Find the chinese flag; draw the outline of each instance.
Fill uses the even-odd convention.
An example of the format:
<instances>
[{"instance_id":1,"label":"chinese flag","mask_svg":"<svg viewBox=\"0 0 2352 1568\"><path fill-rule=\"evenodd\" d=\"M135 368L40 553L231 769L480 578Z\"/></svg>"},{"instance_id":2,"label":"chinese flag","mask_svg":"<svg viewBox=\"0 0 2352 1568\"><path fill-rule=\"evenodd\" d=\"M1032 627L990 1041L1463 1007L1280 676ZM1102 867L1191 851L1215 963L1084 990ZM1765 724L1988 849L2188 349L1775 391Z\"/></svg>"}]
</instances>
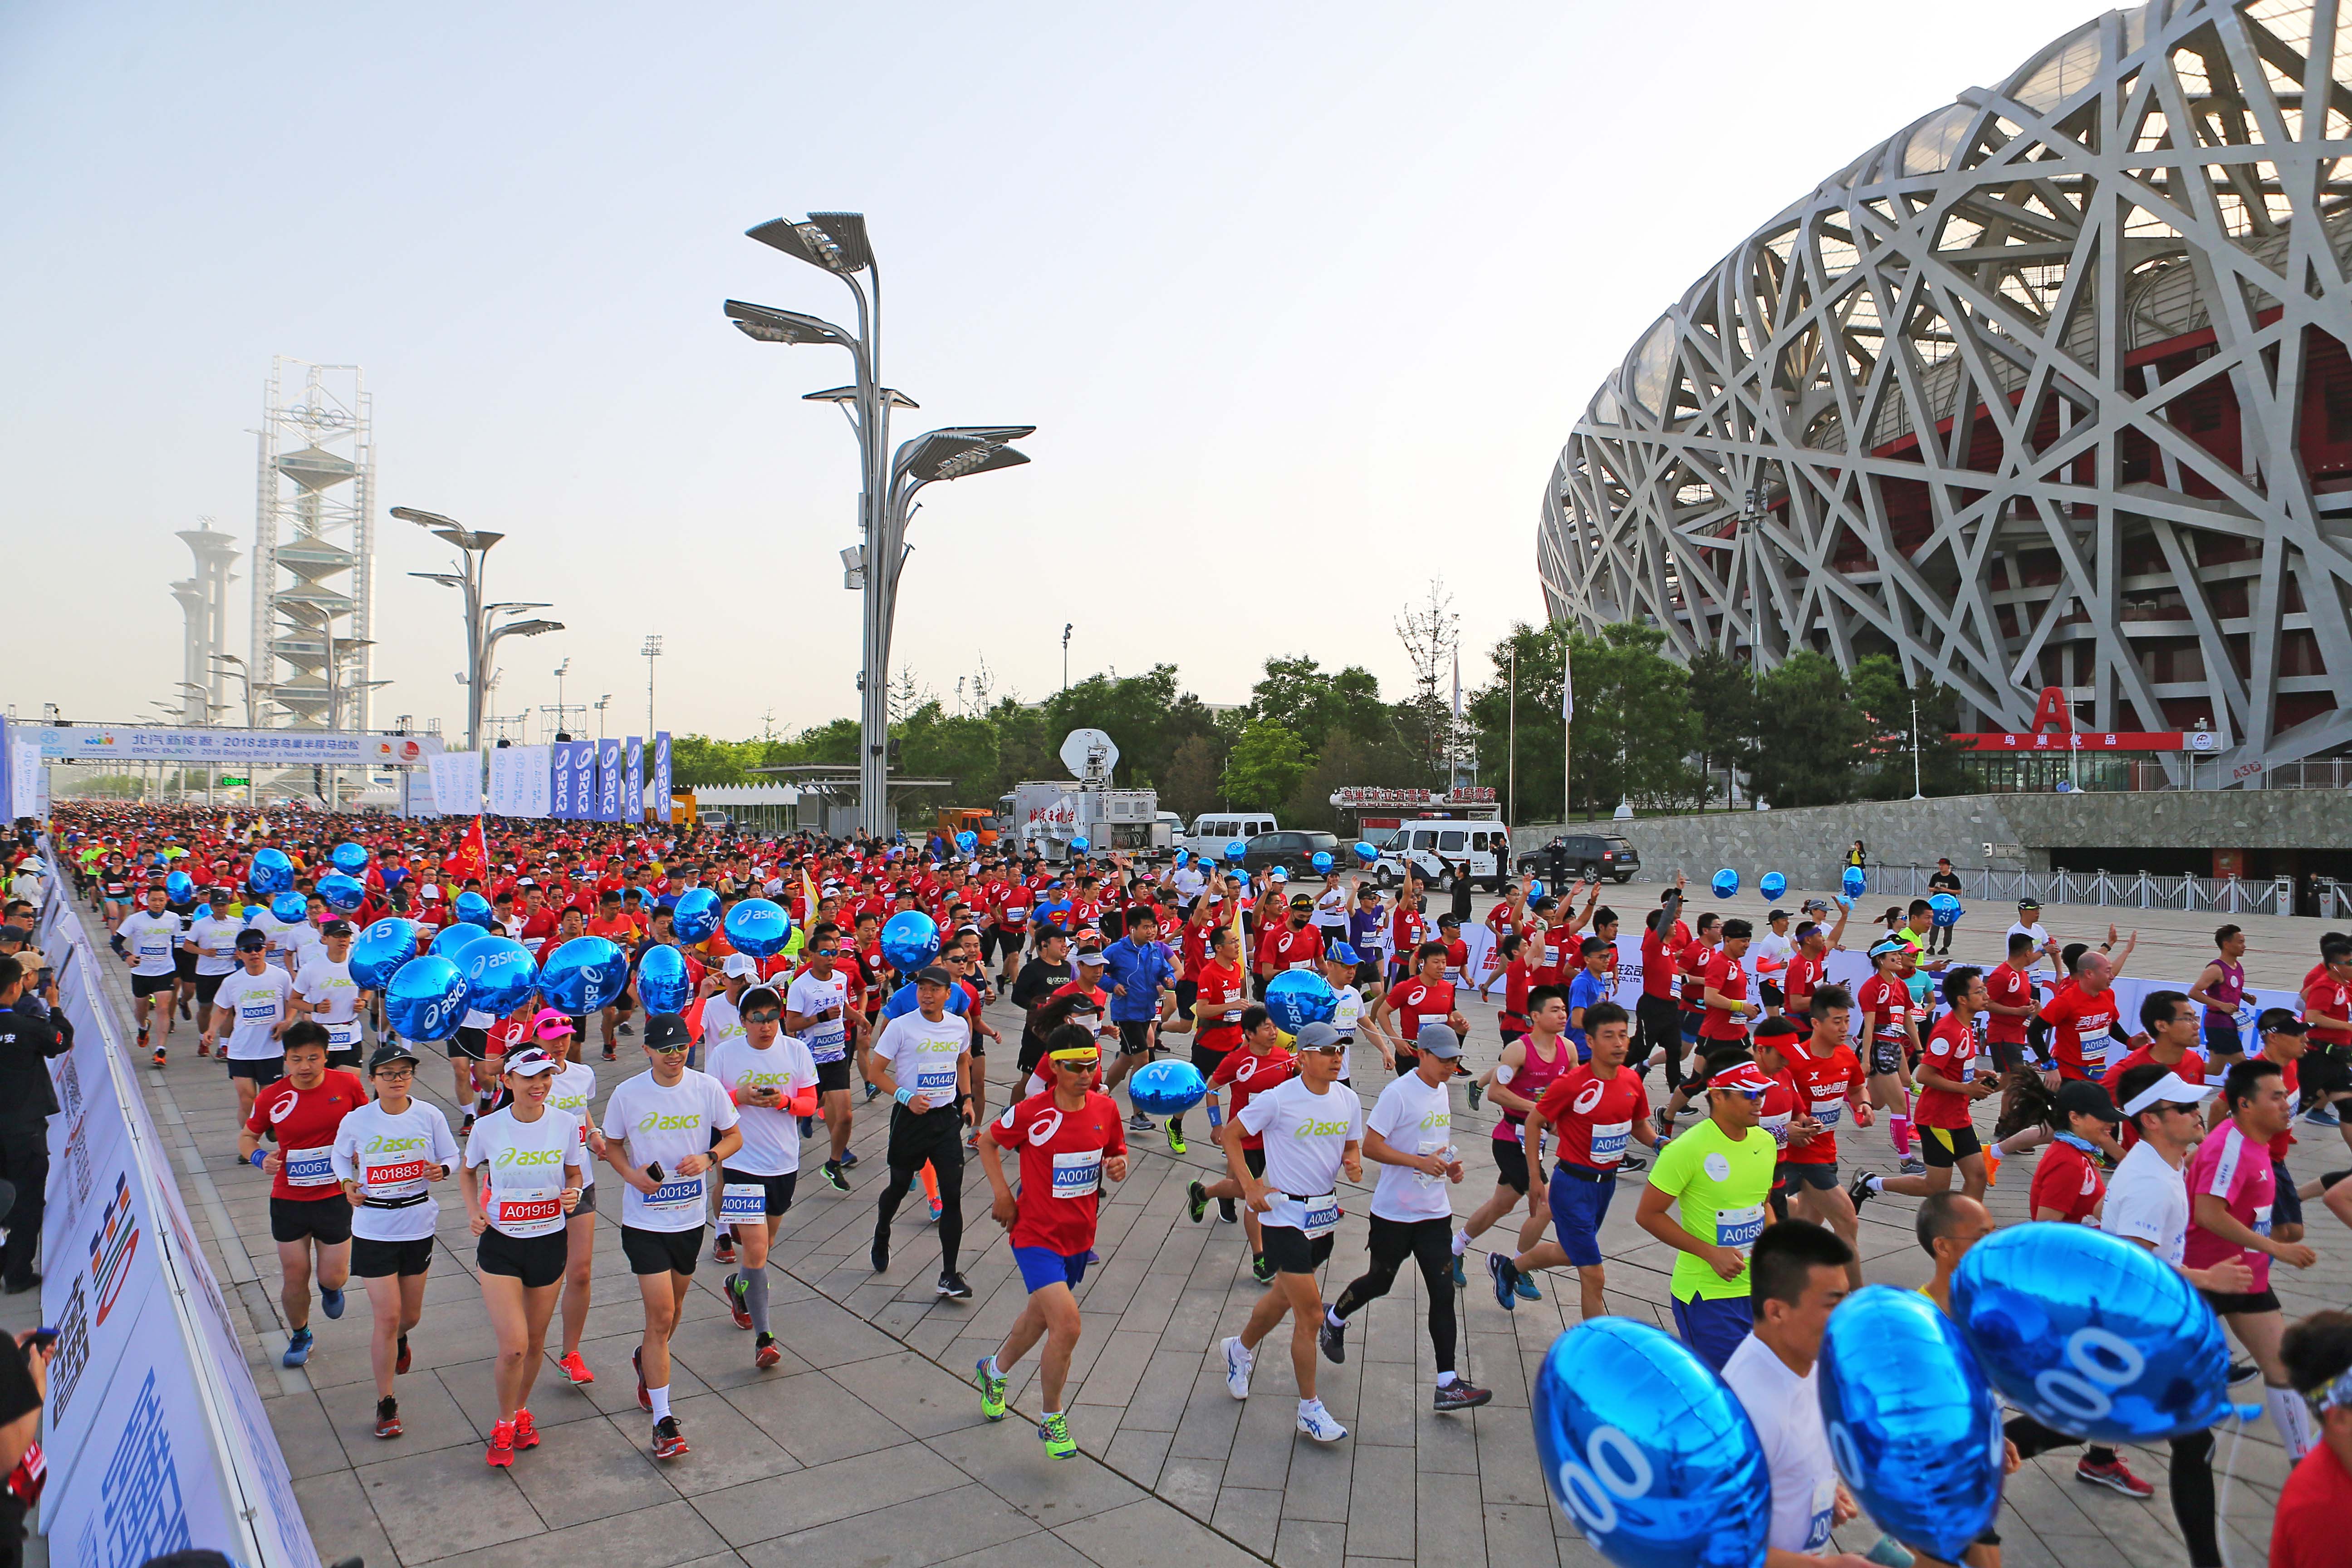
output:
<instances>
[{"instance_id":1,"label":"chinese flag","mask_svg":"<svg viewBox=\"0 0 2352 1568\"><path fill-rule=\"evenodd\" d=\"M487 878L488 859L482 817L478 816L451 859L450 869L460 879Z\"/></svg>"}]
</instances>

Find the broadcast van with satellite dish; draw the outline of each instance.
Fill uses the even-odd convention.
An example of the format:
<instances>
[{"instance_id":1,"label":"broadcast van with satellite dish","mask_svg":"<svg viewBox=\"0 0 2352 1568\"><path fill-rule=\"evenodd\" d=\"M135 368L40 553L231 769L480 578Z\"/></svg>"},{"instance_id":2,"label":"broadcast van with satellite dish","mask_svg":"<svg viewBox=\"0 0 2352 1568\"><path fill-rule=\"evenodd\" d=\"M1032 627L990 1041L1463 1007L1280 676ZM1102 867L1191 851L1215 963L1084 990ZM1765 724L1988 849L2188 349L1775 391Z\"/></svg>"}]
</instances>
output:
<instances>
[{"instance_id":1,"label":"broadcast van with satellite dish","mask_svg":"<svg viewBox=\"0 0 2352 1568\"><path fill-rule=\"evenodd\" d=\"M1119 752L1108 735L1098 729L1084 728L1070 732L1057 753L1076 782L1026 781L1002 799L1004 831L1025 852L1056 863L1069 858L1075 841L1085 839L1088 854L1101 856L1114 851L1145 857L1152 852L1160 813L1155 790L1112 788Z\"/></svg>"}]
</instances>

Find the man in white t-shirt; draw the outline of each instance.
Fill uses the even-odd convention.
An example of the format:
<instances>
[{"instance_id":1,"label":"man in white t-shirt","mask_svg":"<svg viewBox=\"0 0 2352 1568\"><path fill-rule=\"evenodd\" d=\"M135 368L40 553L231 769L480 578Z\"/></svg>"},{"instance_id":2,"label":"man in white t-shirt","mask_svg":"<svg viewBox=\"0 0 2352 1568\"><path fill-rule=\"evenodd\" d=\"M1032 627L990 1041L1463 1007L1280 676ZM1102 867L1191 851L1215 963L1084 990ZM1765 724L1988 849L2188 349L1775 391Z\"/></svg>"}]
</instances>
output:
<instances>
[{"instance_id":1,"label":"man in white t-shirt","mask_svg":"<svg viewBox=\"0 0 2352 1568\"><path fill-rule=\"evenodd\" d=\"M184 948L194 953L194 1004L199 1029L209 1016L220 982L238 969L235 950L237 933L245 927L242 918L233 908L228 889L216 885L207 890L204 910L189 922L183 940ZM210 1055L209 1042L199 1042L199 1056Z\"/></svg>"},{"instance_id":2,"label":"man in white t-shirt","mask_svg":"<svg viewBox=\"0 0 2352 1568\"><path fill-rule=\"evenodd\" d=\"M1764 1561L1767 1568L1831 1563L1839 1568L1864 1568L1869 1558L1829 1552L1832 1529L1856 1516L1857 1508L1838 1477L1819 1404L1817 1363L1829 1316L1850 1291L1846 1268L1854 1256L1835 1232L1806 1221L1770 1225L1759 1234L1748 1259L1753 1329L1725 1363L1721 1375L1746 1411L1759 1439L1769 1479L1771 1503Z\"/></svg>"},{"instance_id":3,"label":"man in white t-shirt","mask_svg":"<svg viewBox=\"0 0 2352 1568\"><path fill-rule=\"evenodd\" d=\"M946 1010L952 976L944 969L928 965L914 975L917 1009L889 1020L870 1049L870 1073L881 1090L894 1098L887 1154L887 1175L880 1194L870 1260L876 1273L887 1270L891 1222L910 1184L927 1162L935 1169L940 1208L936 1215L942 1255L937 1293L950 1300L970 1300L972 1289L958 1270L961 1246L963 1131L971 1121L970 1028L963 1018Z\"/></svg>"},{"instance_id":4,"label":"man in white t-shirt","mask_svg":"<svg viewBox=\"0 0 2352 1568\"><path fill-rule=\"evenodd\" d=\"M785 1032L804 1041L817 1074L819 1102L826 1125L829 1144L823 1170L824 1179L836 1192L849 1190L844 1173L852 1127L851 1064L854 1048L868 1026L864 1014L851 1005L850 973L837 965L844 946L837 925L826 921L813 928L806 953L807 968L793 979L784 994Z\"/></svg>"},{"instance_id":5,"label":"man in white t-shirt","mask_svg":"<svg viewBox=\"0 0 2352 1568\"><path fill-rule=\"evenodd\" d=\"M1449 1186L1461 1184L1465 1169L1452 1135L1449 1084L1456 1075L1462 1048L1451 1029L1432 1025L1420 1036L1418 1066L1385 1086L1367 1121L1362 1156L1380 1167L1370 1213L1370 1269L1347 1287L1327 1310L1318 1335L1322 1352L1336 1364L1344 1362L1345 1320L1389 1291L1404 1259L1414 1258L1423 1274L1437 1378L1433 1409L1442 1414L1486 1405L1492 1393L1464 1382L1454 1372L1456 1325L1453 1302L1451 1236L1454 1223ZM1302 1051L1338 1037L1328 1024L1308 1024L1297 1037Z\"/></svg>"},{"instance_id":6,"label":"man in white t-shirt","mask_svg":"<svg viewBox=\"0 0 2352 1568\"><path fill-rule=\"evenodd\" d=\"M754 1366L763 1372L780 1363L781 1352L770 1329L767 1255L791 1203L801 1162L800 1116L814 1113L817 1098L817 1068L804 1042L782 1033L784 1003L772 987L763 984L748 988L737 1001L744 1033L711 1049L708 1068L740 1110L744 1142L721 1171L719 1224L732 1229L740 1259L723 1291L737 1326L756 1331Z\"/></svg>"},{"instance_id":7,"label":"man in white t-shirt","mask_svg":"<svg viewBox=\"0 0 2352 1568\"><path fill-rule=\"evenodd\" d=\"M2040 922L2041 905L2031 897L2020 900L2018 919L2008 930L2007 935L2025 934L2032 939L2035 960L2048 959L2054 975L2063 976L2059 946Z\"/></svg>"},{"instance_id":8,"label":"man in white t-shirt","mask_svg":"<svg viewBox=\"0 0 2352 1568\"><path fill-rule=\"evenodd\" d=\"M293 1009L298 1016L312 1018L327 1029L330 1042L329 1067L359 1072L363 1043L360 1013L369 998L350 974L348 959L354 934L349 921L331 918L322 928L320 942L304 951L304 961L294 978Z\"/></svg>"},{"instance_id":9,"label":"man in white t-shirt","mask_svg":"<svg viewBox=\"0 0 2352 1568\"><path fill-rule=\"evenodd\" d=\"M160 1005L165 1042L173 1027L177 976L176 953L184 934L182 918L167 909L168 894L163 884L157 883L146 888L144 907L127 917L117 930L126 963L130 964L138 1045L144 1048L149 1043L151 1009ZM167 1064L163 1043L155 1045L152 1065L160 1068Z\"/></svg>"},{"instance_id":10,"label":"man in white t-shirt","mask_svg":"<svg viewBox=\"0 0 2352 1568\"><path fill-rule=\"evenodd\" d=\"M215 993L215 1005L202 1038L207 1045L218 1040L239 1100L239 1125L249 1117L258 1089L282 1076L284 1050L279 1038L294 1020L289 1010L293 982L282 966L268 963L265 936L248 928L238 934L235 945L241 970L225 978Z\"/></svg>"},{"instance_id":11,"label":"man in white t-shirt","mask_svg":"<svg viewBox=\"0 0 2352 1568\"><path fill-rule=\"evenodd\" d=\"M1291 1357L1299 1394L1297 1428L1318 1443L1336 1442L1348 1435L1316 1395L1317 1338L1326 1314L1314 1273L1331 1254L1339 1215L1336 1184L1342 1171L1350 1182L1361 1182L1364 1114L1354 1090L1336 1083L1344 1050L1335 1033L1317 1033L1310 1047L1303 1031L1296 1052L1299 1075L1258 1096L1221 1130L1231 1176L1240 1184L1251 1209L1260 1215L1264 1255L1275 1272L1275 1288L1259 1300L1242 1333L1222 1341L1228 1391L1235 1399L1247 1399L1256 1347L1286 1314L1293 1319ZM1244 1158L1244 1133L1261 1136L1265 1163L1264 1179L1252 1173Z\"/></svg>"},{"instance_id":12,"label":"man in white t-shirt","mask_svg":"<svg viewBox=\"0 0 2352 1568\"><path fill-rule=\"evenodd\" d=\"M737 1106L717 1080L684 1065L690 1041L685 1021L671 1013L648 1016L642 1043L651 1063L650 1069L616 1086L606 1103L601 1137L591 1144L624 1181L623 1248L640 1288L645 1314L644 1338L635 1357L641 1406L654 1415L654 1449L656 1458L675 1458L688 1451L669 1405L669 1342L698 1260L704 1223L708 1173L736 1153L743 1139Z\"/></svg>"}]
</instances>

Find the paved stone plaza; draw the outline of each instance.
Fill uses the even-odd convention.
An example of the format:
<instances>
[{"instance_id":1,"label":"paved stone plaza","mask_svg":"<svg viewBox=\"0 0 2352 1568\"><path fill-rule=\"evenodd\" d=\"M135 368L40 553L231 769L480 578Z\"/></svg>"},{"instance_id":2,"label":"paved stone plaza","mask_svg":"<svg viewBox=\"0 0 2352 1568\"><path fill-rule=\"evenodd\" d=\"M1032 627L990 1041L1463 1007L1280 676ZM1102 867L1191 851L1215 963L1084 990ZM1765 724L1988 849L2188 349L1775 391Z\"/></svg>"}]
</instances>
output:
<instances>
[{"instance_id":1,"label":"paved stone plaza","mask_svg":"<svg viewBox=\"0 0 2352 1568\"><path fill-rule=\"evenodd\" d=\"M1430 1562L1454 1568L1599 1561L1547 1499L1532 1447L1526 1389L1545 1349L1573 1317L1571 1278L1545 1278L1545 1300L1505 1315L1486 1289L1482 1241L1471 1258L1466 1373L1496 1395L1475 1414L1438 1417L1415 1273L1352 1323L1347 1364L1321 1369L1322 1397L1352 1436L1327 1449L1293 1434L1294 1394L1281 1331L1261 1350L1255 1398L1243 1405L1225 1394L1216 1341L1238 1330L1258 1295L1239 1227L1185 1220L1183 1185L1217 1163L1196 1114L1192 1153L1179 1161L1155 1134L1104 1204L1098 1265L1079 1292L1087 1324L1072 1370L1069 1419L1082 1458L1048 1462L1034 1432L1034 1355L1013 1382L1013 1417L985 1424L969 1377L1019 1310L1024 1296L978 1172L967 1170L966 1304L932 1295L939 1258L918 1201L900 1210L891 1270L877 1279L866 1264L887 1103L861 1110L850 1194L805 1179L770 1268L782 1366L755 1373L750 1335L731 1327L707 1251L675 1343L677 1407L693 1452L656 1466L630 1376L641 1311L617 1242L618 1183L603 1181L594 1307L583 1352L598 1382L575 1391L549 1365L531 1403L546 1442L503 1472L484 1466L492 1352L456 1183L442 1190L441 1237L410 1374L398 1380L404 1438L373 1439L365 1294L354 1286L341 1321L312 1313L319 1343L305 1371L286 1373L264 1178L235 1162L232 1089L183 1023L167 1074L140 1071L157 1125L177 1146L180 1188L226 1289L322 1559L361 1553L373 1568L422 1563L751 1563L1148 1568L1273 1561L1290 1568ZM2162 1449L2127 1454L2159 1495L2143 1503L2074 1481L2068 1454L2032 1462L2011 1481L2000 1526L2009 1564L2184 1562L2163 1492ZM1607 1227L1612 1309L1666 1327L1668 1251L1634 1229L1632 1202L1619 1201ZM2247 1433L2228 1503L2234 1561L2261 1562L2284 1459L2266 1423ZM1868 1204L1862 1235L1870 1279L1908 1286L1927 1277L1905 1198ZM2352 1240L2315 1206L2318 1268L2278 1284L2291 1315L2344 1301L2352 1280ZM2156 915L2130 973L2192 978L2211 921ZM2255 981L2290 984L2315 951L2320 921L2253 921ZM1465 1214L1491 1189L1485 1114L1456 1100L1470 1173L1454 1203ZM1354 1189L1325 1287L1328 1297L1362 1268L1365 1189ZM2329 1134L2305 1128L2294 1166L2305 1174L2351 1162ZM2023 1217L2031 1161L2013 1163L1990 1200L2004 1223ZM1962 928L1959 957L1989 956L2007 919L1989 910ZM1847 1164L1893 1165L1881 1131L1849 1138ZM1498 1048L1490 1008L1477 1007L1469 1058L1484 1067ZM2052 910L2046 922L2063 937L2084 935L2103 911ZM607 1089L645 1060L628 1037L618 1063L593 1062ZM436 1062L419 1075L419 1089L446 1107L449 1075ZM1621 911L1648 908L1655 887L1612 890ZM1010 1049L992 1062L992 1103L1003 1106ZM1382 1081L1376 1061L1356 1074L1368 1100ZM990 1016L1012 1040L1018 1014L1000 1005ZM1874 1537L1859 1521L1840 1537L1857 1551ZM127 984L110 964L119 1013L127 1018Z\"/></svg>"}]
</instances>

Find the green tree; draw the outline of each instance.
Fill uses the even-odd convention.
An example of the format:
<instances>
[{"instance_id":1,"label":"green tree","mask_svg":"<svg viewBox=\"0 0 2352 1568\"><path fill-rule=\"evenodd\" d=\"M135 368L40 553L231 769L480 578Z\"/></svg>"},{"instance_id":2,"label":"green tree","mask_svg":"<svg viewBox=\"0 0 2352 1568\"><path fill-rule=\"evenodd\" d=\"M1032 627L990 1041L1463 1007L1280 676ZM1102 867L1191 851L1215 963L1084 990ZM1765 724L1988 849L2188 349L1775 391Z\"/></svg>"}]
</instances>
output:
<instances>
[{"instance_id":1,"label":"green tree","mask_svg":"<svg viewBox=\"0 0 2352 1568\"><path fill-rule=\"evenodd\" d=\"M1801 649L1762 678L1759 695L1759 751L1750 778L1757 793L1777 806L1839 804L1854 798L1856 780L1873 722L1856 702L1844 675L1827 655Z\"/></svg>"},{"instance_id":2,"label":"green tree","mask_svg":"<svg viewBox=\"0 0 2352 1568\"><path fill-rule=\"evenodd\" d=\"M1116 782L1124 788L1151 785L1163 774L1182 740L1214 730L1213 719L1193 694L1179 692L1177 667L1161 663L1142 675L1116 677L1096 674L1055 695L1044 704L1048 757L1053 755L1069 731L1081 727L1097 728L1108 734L1120 752ZM1048 776L1060 776L1057 762Z\"/></svg>"},{"instance_id":3,"label":"green tree","mask_svg":"<svg viewBox=\"0 0 2352 1568\"><path fill-rule=\"evenodd\" d=\"M1223 804L1222 796L1224 752L1220 741L1206 734L1188 737L1177 750L1158 792L1161 808L1180 815L1188 824L1196 816Z\"/></svg>"},{"instance_id":4,"label":"green tree","mask_svg":"<svg viewBox=\"0 0 2352 1568\"><path fill-rule=\"evenodd\" d=\"M900 768L908 776L945 778L953 781L953 788L945 800L950 804L994 808L998 801L994 788L999 768L999 749L996 731L986 718L947 714L937 699L921 705L893 729L900 743Z\"/></svg>"},{"instance_id":5,"label":"green tree","mask_svg":"<svg viewBox=\"0 0 2352 1568\"><path fill-rule=\"evenodd\" d=\"M1699 719L1701 763L1710 793L1719 776L1724 780L1726 800L1730 796L1728 773L1751 770L1755 759L1758 703L1756 689L1749 666L1711 647L1701 649L1688 663L1687 671L1691 702Z\"/></svg>"},{"instance_id":6,"label":"green tree","mask_svg":"<svg viewBox=\"0 0 2352 1568\"><path fill-rule=\"evenodd\" d=\"M1381 696L1377 676L1359 666L1350 666L1336 673L1326 673L1311 655L1270 657L1265 663L1265 676L1253 688L1249 712L1256 720L1279 721L1297 734L1310 752L1319 753L1331 735L1343 732L1368 745L1377 745L1393 735L1393 723Z\"/></svg>"},{"instance_id":7,"label":"green tree","mask_svg":"<svg viewBox=\"0 0 2352 1568\"><path fill-rule=\"evenodd\" d=\"M1553 820L1560 810L1563 766L1569 768L1576 813L1605 813L1623 798L1652 806L1684 805L1696 799L1704 781L1686 759L1700 748L1700 721L1691 701L1687 671L1663 657L1664 633L1643 625L1612 625L1596 639L1553 622L1535 627L1521 623L1488 652L1495 677L1465 702L1465 722L1473 729L1482 759L1511 758L1510 670L1517 658L1516 787L1517 817L1529 822ZM1572 735L1562 735L1562 687L1571 659L1576 701ZM1505 789L1513 771L1486 763L1484 780Z\"/></svg>"},{"instance_id":8,"label":"green tree","mask_svg":"<svg viewBox=\"0 0 2352 1568\"><path fill-rule=\"evenodd\" d=\"M1866 738L1856 794L1864 799L1907 798L1914 791L1913 702L1917 701L1918 782L1921 792L1930 796L1963 793L1967 785L1959 760L1964 753L1948 738L1957 726L1959 704L1957 693L1934 682L1915 686L1905 683L1898 660L1881 653L1858 658L1847 680L1853 702L1864 717Z\"/></svg>"},{"instance_id":9,"label":"green tree","mask_svg":"<svg viewBox=\"0 0 2352 1568\"><path fill-rule=\"evenodd\" d=\"M988 719L996 734L999 763L991 798L1000 798L1023 781L1064 777L1064 770L1054 753L1062 736L1057 732L1049 737L1046 714L1041 710L1023 704L1016 696L1005 696L988 712Z\"/></svg>"},{"instance_id":10,"label":"green tree","mask_svg":"<svg viewBox=\"0 0 2352 1568\"><path fill-rule=\"evenodd\" d=\"M1223 796L1228 805L1243 808L1272 808L1286 798L1301 774L1307 771L1310 759L1298 737L1279 722L1250 722L1227 756L1223 776Z\"/></svg>"},{"instance_id":11,"label":"green tree","mask_svg":"<svg viewBox=\"0 0 2352 1568\"><path fill-rule=\"evenodd\" d=\"M1320 752L1292 786L1277 813L1283 827L1339 832L1346 825L1341 809L1331 805L1330 795L1340 787L1372 783L1375 765L1371 752L1346 731L1333 732Z\"/></svg>"},{"instance_id":12,"label":"green tree","mask_svg":"<svg viewBox=\"0 0 2352 1568\"><path fill-rule=\"evenodd\" d=\"M676 787L690 788L740 784L748 782L746 748L758 746L758 742L729 742L698 733L675 737L672 743L672 777Z\"/></svg>"}]
</instances>

